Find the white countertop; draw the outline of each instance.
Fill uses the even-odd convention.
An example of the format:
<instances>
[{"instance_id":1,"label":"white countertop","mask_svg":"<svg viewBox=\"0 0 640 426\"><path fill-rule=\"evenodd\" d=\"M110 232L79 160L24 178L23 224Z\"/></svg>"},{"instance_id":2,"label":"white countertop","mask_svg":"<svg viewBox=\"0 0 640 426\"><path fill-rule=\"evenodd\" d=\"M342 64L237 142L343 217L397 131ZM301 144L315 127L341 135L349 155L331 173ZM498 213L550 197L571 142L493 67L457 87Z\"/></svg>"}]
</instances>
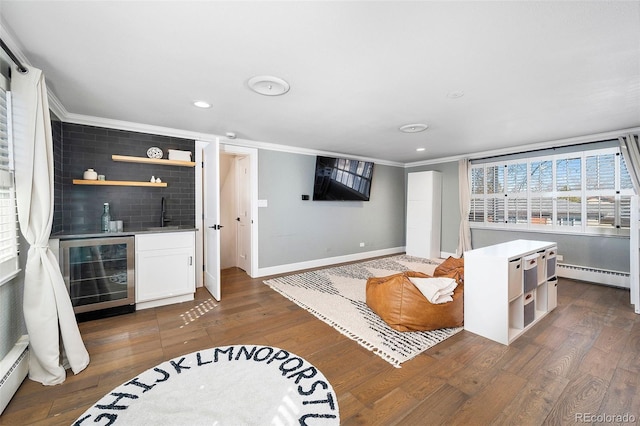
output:
<instances>
[{"instance_id":1,"label":"white countertop","mask_svg":"<svg viewBox=\"0 0 640 426\"><path fill-rule=\"evenodd\" d=\"M131 236L139 234L165 233L174 232L180 232L197 231L197 227L185 226L168 226L166 227L148 227L137 229L128 230L121 232L61 232L51 235L49 239L58 239L63 240L89 238L101 238L116 237Z\"/></svg>"},{"instance_id":2,"label":"white countertop","mask_svg":"<svg viewBox=\"0 0 640 426\"><path fill-rule=\"evenodd\" d=\"M471 250L464 253L465 258L476 256L481 257L488 256L509 258L515 256L520 256L524 253L540 251L549 248L554 247L558 244L554 242L543 241L527 240L520 239Z\"/></svg>"}]
</instances>

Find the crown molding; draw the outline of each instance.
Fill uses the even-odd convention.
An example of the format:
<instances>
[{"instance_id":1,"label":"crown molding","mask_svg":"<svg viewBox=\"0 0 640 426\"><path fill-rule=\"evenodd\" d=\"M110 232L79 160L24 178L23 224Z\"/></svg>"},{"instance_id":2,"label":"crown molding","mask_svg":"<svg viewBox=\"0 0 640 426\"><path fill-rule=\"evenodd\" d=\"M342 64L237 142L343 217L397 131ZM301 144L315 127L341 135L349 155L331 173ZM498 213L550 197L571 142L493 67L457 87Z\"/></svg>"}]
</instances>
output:
<instances>
[{"instance_id":1,"label":"crown molding","mask_svg":"<svg viewBox=\"0 0 640 426\"><path fill-rule=\"evenodd\" d=\"M64 121L64 117L67 117L69 113L64 106L59 100L47 85L47 98L51 112L56 115L56 117L62 121ZM45 83L46 81L46 75L45 77Z\"/></svg>"},{"instance_id":2,"label":"crown molding","mask_svg":"<svg viewBox=\"0 0 640 426\"><path fill-rule=\"evenodd\" d=\"M64 116L59 118L64 122L83 125L130 131L142 133L153 134L179 138L190 139L201 141L211 142L221 137L219 135L209 134L184 130L125 121L103 118L72 113L68 113Z\"/></svg>"},{"instance_id":3,"label":"crown molding","mask_svg":"<svg viewBox=\"0 0 640 426\"><path fill-rule=\"evenodd\" d=\"M485 151L462 155L441 158L403 164L405 168L411 168L421 166L431 165L457 161L461 159L467 159L471 160L483 158L514 154L544 149L555 148L566 146L600 141L614 139L631 133L636 134L640 132L640 126L630 128L594 134L537 143L495 150Z\"/></svg>"},{"instance_id":4,"label":"crown molding","mask_svg":"<svg viewBox=\"0 0 640 426\"><path fill-rule=\"evenodd\" d=\"M329 156L346 158L364 161L369 161L378 164L396 167L404 167L404 163L396 162L374 158L347 154L338 152L324 151L306 148L297 147L266 142L255 141L243 139L234 139L232 140L225 137L220 138L220 142L229 145L248 147L267 150L314 156Z\"/></svg>"},{"instance_id":5,"label":"crown molding","mask_svg":"<svg viewBox=\"0 0 640 426\"><path fill-rule=\"evenodd\" d=\"M15 37L7 30L7 26L0 15L0 36L7 46L12 52L20 61L23 65L28 67L32 65L23 53L18 44ZM7 58L10 62L10 60L7 54Z\"/></svg>"}]
</instances>

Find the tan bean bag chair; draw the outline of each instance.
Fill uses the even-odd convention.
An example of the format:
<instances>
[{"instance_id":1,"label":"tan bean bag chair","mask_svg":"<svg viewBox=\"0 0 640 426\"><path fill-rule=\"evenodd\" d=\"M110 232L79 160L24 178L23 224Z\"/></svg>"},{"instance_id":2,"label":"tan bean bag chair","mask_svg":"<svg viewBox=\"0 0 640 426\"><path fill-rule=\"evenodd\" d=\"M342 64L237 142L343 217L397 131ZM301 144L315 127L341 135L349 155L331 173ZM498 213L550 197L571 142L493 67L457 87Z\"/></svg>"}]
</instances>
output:
<instances>
[{"instance_id":1,"label":"tan bean bag chair","mask_svg":"<svg viewBox=\"0 0 640 426\"><path fill-rule=\"evenodd\" d=\"M434 277L443 276L456 279L458 283L453 295L453 301L440 304L432 304L409 279L409 277L429 278L427 274L411 271L378 278L371 278L367 280L366 289L366 304L391 327L399 331L428 331L442 328L459 327L463 325L463 295L464 271L462 259L450 258L434 270Z\"/></svg>"},{"instance_id":2,"label":"tan bean bag chair","mask_svg":"<svg viewBox=\"0 0 640 426\"><path fill-rule=\"evenodd\" d=\"M450 257L435 268L434 273L434 277L448 277L453 278L457 281L459 286L464 284L464 258L459 258Z\"/></svg>"}]
</instances>

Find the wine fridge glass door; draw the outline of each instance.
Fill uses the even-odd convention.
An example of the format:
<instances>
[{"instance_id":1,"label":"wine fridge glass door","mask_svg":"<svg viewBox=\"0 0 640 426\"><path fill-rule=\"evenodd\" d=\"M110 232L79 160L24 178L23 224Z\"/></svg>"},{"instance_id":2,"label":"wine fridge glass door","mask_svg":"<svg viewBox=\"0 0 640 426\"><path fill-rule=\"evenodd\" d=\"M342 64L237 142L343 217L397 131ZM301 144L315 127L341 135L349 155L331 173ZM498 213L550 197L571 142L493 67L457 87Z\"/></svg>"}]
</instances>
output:
<instances>
[{"instance_id":1,"label":"wine fridge glass door","mask_svg":"<svg viewBox=\"0 0 640 426\"><path fill-rule=\"evenodd\" d=\"M75 312L80 313L124 305L129 305L135 303L134 290L134 262L133 237L119 237L117 238L104 238L61 241L62 263L64 277Z\"/></svg>"}]
</instances>

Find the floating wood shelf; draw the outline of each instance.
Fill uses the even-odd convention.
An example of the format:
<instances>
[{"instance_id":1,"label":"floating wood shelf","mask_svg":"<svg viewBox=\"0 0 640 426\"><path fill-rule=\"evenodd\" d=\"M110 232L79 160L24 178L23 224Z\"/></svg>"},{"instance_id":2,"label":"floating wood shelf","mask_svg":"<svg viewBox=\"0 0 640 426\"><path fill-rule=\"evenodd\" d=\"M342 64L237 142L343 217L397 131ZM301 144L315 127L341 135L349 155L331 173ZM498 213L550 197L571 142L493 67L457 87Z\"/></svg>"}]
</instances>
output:
<instances>
[{"instance_id":1,"label":"floating wood shelf","mask_svg":"<svg viewBox=\"0 0 640 426\"><path fill-rule=\"evenodd\" d=\"M112 155L112 161L125 162L138 163L149 164L166 165L188 167L195 167L196 162L188 161L175 160L163 159L159 159L139 157L118 155Z\"/></svg>"},{"instance_id":2,"label":"floating wood shelf","mask_svg":"<svg viewBox=\"0 0 640 426\"><path fill-rule=\"evenodd\" d=\"M160 183L143 182L135 181L128 181L92 180L74 179L73 182L74 185L86 185L109 186L129 186L152 187L167 187L167 183L164 182Z\"/></svg>"}]
</instances>

